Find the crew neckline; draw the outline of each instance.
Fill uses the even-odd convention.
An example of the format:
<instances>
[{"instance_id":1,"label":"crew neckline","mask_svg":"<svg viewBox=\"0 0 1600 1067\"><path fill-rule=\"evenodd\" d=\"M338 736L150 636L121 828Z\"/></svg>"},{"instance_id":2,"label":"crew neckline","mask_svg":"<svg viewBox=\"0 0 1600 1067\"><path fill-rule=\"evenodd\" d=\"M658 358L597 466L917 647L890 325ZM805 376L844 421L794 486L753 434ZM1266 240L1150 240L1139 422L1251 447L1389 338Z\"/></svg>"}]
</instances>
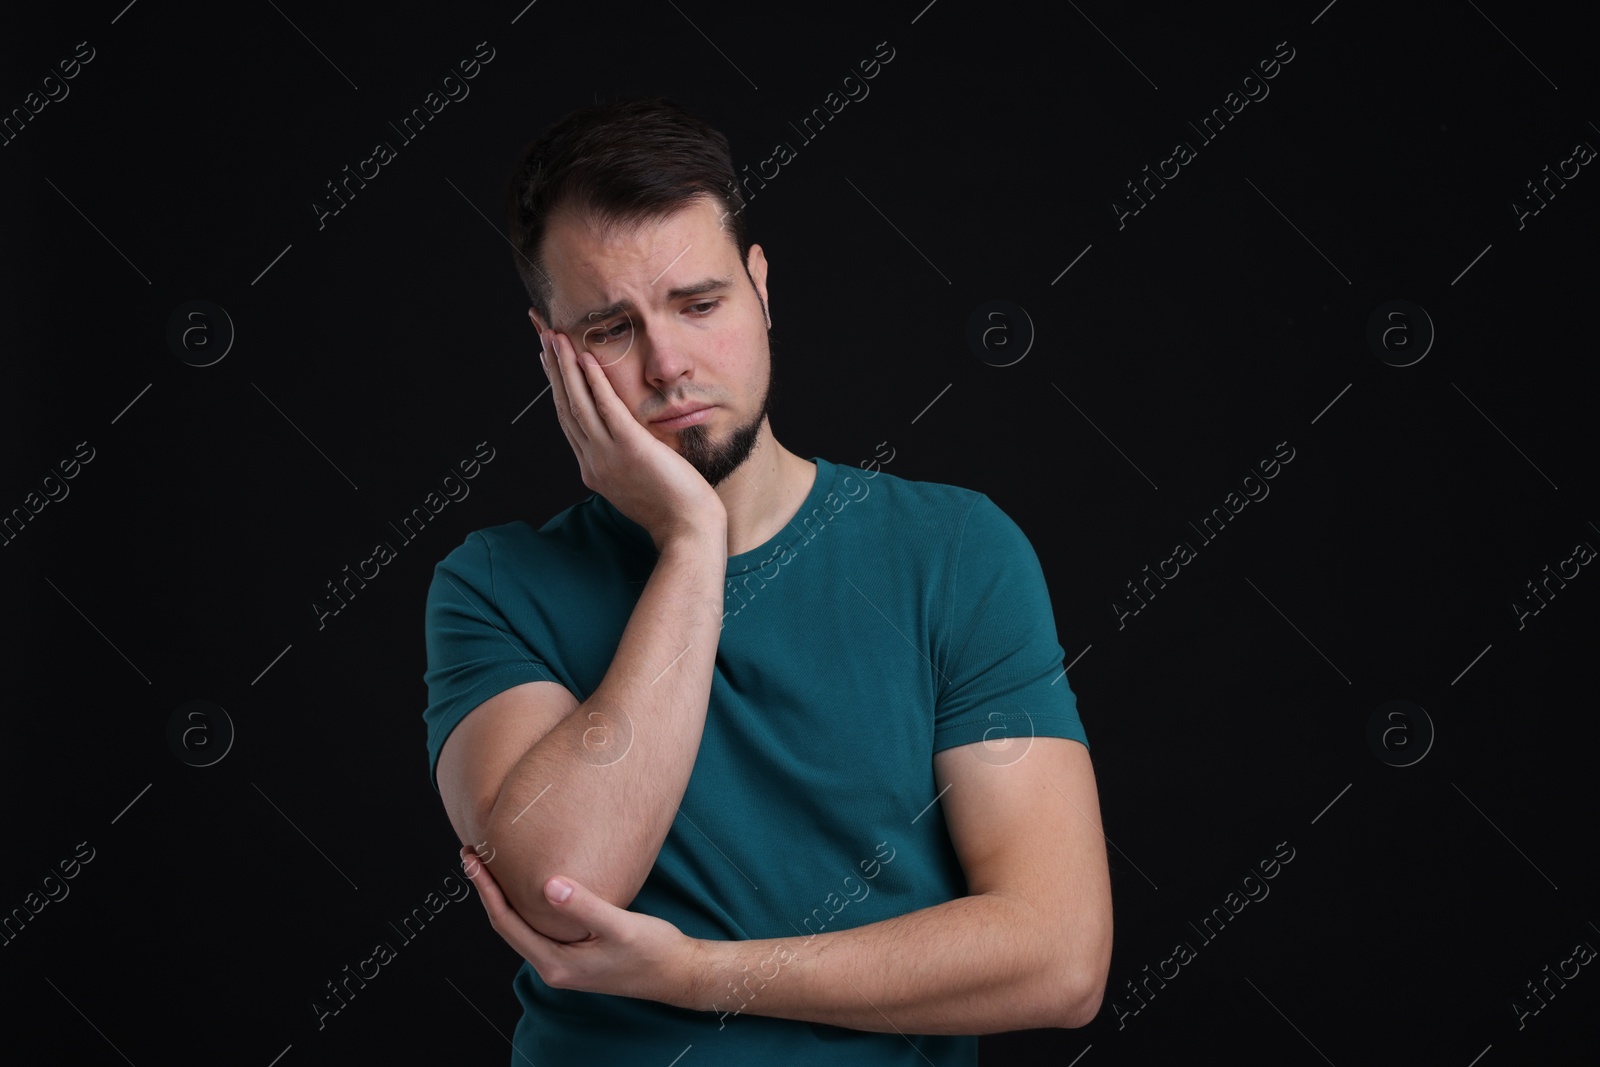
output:
<instances>
[{"instance_id":1,"label":"crew neckline","mask_svg":"<svg viewBox=\"0 0 1600 1067\"><path fill-rule=\"evenodd\" d=\"M804 532L794 524L796 518L821 507L827 496L836 489L839 466L817 455L810 459L816 466L816 474L807 496L774 536L756 548L728 557L726 570L729 575L742 574L766 565L788 546L804 540ZM591 498L617 529L636 544L652 554L656 553L654 541L644 528L623 514L605 497L595 492Z\"/></svg>"}]
</instances>

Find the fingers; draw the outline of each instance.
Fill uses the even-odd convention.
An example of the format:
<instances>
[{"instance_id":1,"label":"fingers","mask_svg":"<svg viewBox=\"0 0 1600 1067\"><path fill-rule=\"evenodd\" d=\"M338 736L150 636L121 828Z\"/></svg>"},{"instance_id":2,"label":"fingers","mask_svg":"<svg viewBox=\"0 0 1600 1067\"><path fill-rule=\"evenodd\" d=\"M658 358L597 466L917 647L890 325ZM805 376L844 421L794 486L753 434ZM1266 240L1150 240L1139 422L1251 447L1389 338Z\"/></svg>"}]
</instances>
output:
<instances>
[{"instance_id":1,"label":"fingers","mask_svg":"<svg viewBox=\"0 0 1600 1067\"><path fill-rule=\"evenodd\" d=\"M637 425L632 415L615 391L600 364L591 352L578 357L578 364L585 376L599 421L594 430L595 434L605 433L613 440L619 440L625 431L624 427Z\"/></svg>"},{"instance_id":2,"label":"fingers","mask_svg":"<svg viewBox=\"0 0 1600 1067\"><path fill-rule=\"evenodd\" d=\"M545 331L540 334L542 349L542 363L551 384L552 398L559 424L581 462L583 453L582 448L588 436L573 402L574 384L579 392L585 389L580 375L567 373L560 346L561 335L553 331Z\"/></svg>"},{"instance_id":3,"label":"fingers","mask_svg":"<svg viewBox=\"0 0 1600 1067\"><path fill-rule=\"evenodd\" d=\"M614 440L620 437L618 429L634 421L631 414L617 395L603 369L592 353L579 353L566 334L548 334L552 342L550 350L557 352L557 362L564 406L558 407L558 414L564 409L580 434L580 443L587 444L596 438Z\"/></svg>"},{"instance_id":4,"label":"fingers","mask_svg":"<svg viewBox=\"0 0 1600 1067\"><path fill-rule=\"evenodd\" d=\"M565 380L570 410L586 438L595 436L600 430L602 425L586 374L578 363L578 355L571 341L566 335L557 333L555 339Z\"/></svg>"},{"instance_id":5,"label":"fingers","mask_svg":"<svg viewBox=\"0 0 1600 1067\"><path fill-rule=\"evenodd\" d=\"M462 854L464 872L474 886L487 911L493 917L503 905L504 901L497 884L471 850L463 849Z\"/></svg>"}]
</instances>

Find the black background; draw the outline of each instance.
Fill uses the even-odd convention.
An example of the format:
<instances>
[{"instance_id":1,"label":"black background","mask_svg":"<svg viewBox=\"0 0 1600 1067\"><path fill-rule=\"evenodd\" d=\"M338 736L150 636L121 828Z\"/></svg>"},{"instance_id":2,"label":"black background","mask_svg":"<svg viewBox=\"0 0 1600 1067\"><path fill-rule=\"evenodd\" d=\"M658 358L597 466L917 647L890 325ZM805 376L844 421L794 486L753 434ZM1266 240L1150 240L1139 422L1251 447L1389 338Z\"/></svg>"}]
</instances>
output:
<instances>
[{"instance_id":1,"label":"black background","mask_svg":"<svg viewBox=\"0 0 1600 1067\"><path fill-rule=\"evenodd\" d=\"M0 906L9 915L84 841L95 858L2 947L9 1051L79 1063L507 1062L516 960L473 900L453 904L320 1031L310 1002L458 867L455 839L425 772L422 607L433 564L474 529L523 517L537 525L586 493L550 409L499 206L516 150L569 109L616 92L661 92L699 109L752 165L787 140L798 154L750 203L751 235L767 249L777 346L773 430L791 451L855 466L888 442L893 474L983 490L1026 530L1043 563L1098 775L1115 892L1116 944L1104 1009L1089 1028L984 1037L984 1063L1147 1063L1179 1057L1292 1064L1590 1062L1600 978L1587 966L1519 1029L1512 1001L1583 942L1600 946L1593 836L1595 578L1587 566L1521 626L1511 604L1583 542L1600 546L1591 419L1597 182L1592 163L1520 226L1512 204L1581 142L1600 147L1591 24L1527 5L1224 5L840 4L520 4L330 11L286 3L230 6L111 2L4 19L0 108L9 113L85 40L95 58L0 151L6 309L0 510L9 515L85 440L95 457L0 550L6 611L7 842ZM320 630L311 603L485 439L496 453L470 488ZM166 343L172 313L191 299L224 307L238 335L220 363L192 367ZM970 316L996 298L1025 308L1036 336L1020 363L993 367L966 344ZM1437 336L1422 360L1397 368L1366 341L1373 311L1395 299L1423 307ZM220 762L190 767L167 738L174 711L196 698L224 707L236 735ZM388 130L483 40L495 57L411 144ZM1296 857L1212 944L1190 932L1281 841ZM882 41L895 57L811 144L790 130ZM1295 55L1210 145L1188 129L1286 40ZM1295 456L1212 544L1190 530L1283 441ZM1183 138L1197 157L1120 229L1112 202ZM312 202L383 139L399 155L319 229ZM1199 555L1122 626L1112 604L1182 539ZM1125 985L1187 940L1199 955L1139 1012ZM1367 740L1369 718L1391 699L1426 709L1400 724L1387 765ZM1390 361L1410 359L1426 332L1418 318L1399 320ZM224 727L214 718L187 751L211 759ZM1024 344L1014 316L993 343Z\"/></svg>"}]
</instances>

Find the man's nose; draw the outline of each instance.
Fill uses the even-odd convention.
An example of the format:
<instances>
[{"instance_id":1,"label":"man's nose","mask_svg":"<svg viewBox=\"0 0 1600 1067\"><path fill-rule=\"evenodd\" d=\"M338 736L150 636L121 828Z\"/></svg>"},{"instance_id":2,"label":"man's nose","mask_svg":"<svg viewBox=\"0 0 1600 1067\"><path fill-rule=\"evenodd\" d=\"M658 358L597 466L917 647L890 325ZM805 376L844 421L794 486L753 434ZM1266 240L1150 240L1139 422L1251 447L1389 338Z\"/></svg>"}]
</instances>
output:
<instances>
[{"instance_id":1,"label":"man's nose","mask_svg":"<svg viewBox=\"0 0 1600 1067\"><path fill-rule=\"evenodd\" d=\"M670 326L647 330L638 343L642 363L647 380L659 388L666 388L683 376L692 377L693 363L691 351L686 339L676 335Z\"/></svg>"}]
</instances>

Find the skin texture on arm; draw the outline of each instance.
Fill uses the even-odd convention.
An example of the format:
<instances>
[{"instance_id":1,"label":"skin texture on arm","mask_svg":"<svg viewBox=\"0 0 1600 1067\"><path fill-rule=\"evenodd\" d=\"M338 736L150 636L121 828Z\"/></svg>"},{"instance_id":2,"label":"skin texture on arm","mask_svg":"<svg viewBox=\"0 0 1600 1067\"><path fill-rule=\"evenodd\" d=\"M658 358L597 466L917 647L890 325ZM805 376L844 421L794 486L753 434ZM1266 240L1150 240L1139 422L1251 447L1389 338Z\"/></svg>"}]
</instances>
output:
<instances>
[{"instance_id":1,"label":"skin texture on arm","mask_svg":"<svg viewBox=\"0 0 1600 1067\"><path fill-rule=\"evenodd\" d=\"M570 872L613 903L626 908L650 872L685 790L703 730L722 611L721 591L727 556L715 540L702 545L669 543L641 594L606 677L582 704L555 682L530 682L495 696L468 715L447 740L437 767L441 791L457 834L490 862L509 901L537 929L558 941L582 939L588 932L553 911L540 888L556 870ZM549 731L530 741L542 726Z\"/></svg>"},{"instance_id":2,"label":"skin texture on arm","mask_svg":"<svg viewBox=\"0 0 1600 1067\"><path fill-rule=\"evenodd\" d=\"M554 683L526 683L485 702L457 726L441 751L438 773L442 795L459 836L494 864L504 895L533 927L558 942L582 939L588 932L553 910L541 891L544 881L558 870L571 873L607 900L624 908L633 899L655 863L687 784L701 740L721 624L727 555L726 515L713 489L681 456L646 432L617 398L591 356L578 357L564 335L545 338L555 405L588 485L640 520L656 541L660 556L624 630L607 674L582 704Z\"/></svg>"},{"instance_id":3,"label":"skin texture on arm","mask_svg":"<svg viewBox=\"0 0 1600 1067\"><path fill-rule=\"evenodd\" d=\"M537 933L509 908L487 868L464 852L465 865L495 929L550 986L640 998L716 1013L723 1027L742 1012L878 1032L978 1035L1027 1028L1084 1026L1097 1014L1104 992L1112 943L1111 893L1094 776L1086 748L1074 739L1042 737L1004 742L1026 750L1014 762L995 763L995 746L978 757L981 741L935 754L935 768L951 838L969 883L969 895L879 922L818 935L728 942L691 939L661 919L617 909L570 876L551 879L544 888L554 908L591 932L591 938L560 945Z\"/></svg>"},{"instance_id":4,"label":"skin texture on arm","mask_svg":"<svg viewBox=\"0 0 1600 1067\"><path fill-rule=\"evenodd\" d=\"M1111 890L1094 775L1086 747L1073 739L1039 737L953 747L934 755L935 775L951 839L968 881L969 895L865 926L790 939L697 943L703 962L695 984L703 999L680 1006L798 1019L869 1031L935 1034L980 1034L1027 1028L1083 1026L1098 1012L1108 974L1112 939Z\"/></svg>"},{"instance_id":5,"label":"skin texture on arm","mask_svg":"<svg viewBox=\"0 0 1600 1067\"><path fill-rule=\"evenodd\" d=\"M551 908L540 887L558 869L590 882L604 899L626 907L648 875L672 825L702 739L721 625L728 554L767 541L803 497L814 469L777 446L763 415L770 368L765 260L759 246L751 245L741 270L737 245L719 229L712 199L697 198L667 218L616 230L571 213L555 212L542 248L553 289L548 311L556 322L579 323L592 344L613 339L622 351L600 363L530 308L529 318L539 330L552 406L587 486L648 532L661 556L623 633L611 666L581 707L555 684L531 683L524 695L491 700L458 725L441 756L439 777L460 773L464 794L447 799L458 834L492 864L509 900L536 928L561 941L582 938L585 931ZM729 448L747 425L759 426L751 464L712 487L708 457ZM463 753L451 755L456 735L481 716L483 740L462 740ZM583 309L621 304L630 310L614 319L593 320ZM670 421L701 404L692 424L673 428Z\"/></svg>"}]
</instances>

